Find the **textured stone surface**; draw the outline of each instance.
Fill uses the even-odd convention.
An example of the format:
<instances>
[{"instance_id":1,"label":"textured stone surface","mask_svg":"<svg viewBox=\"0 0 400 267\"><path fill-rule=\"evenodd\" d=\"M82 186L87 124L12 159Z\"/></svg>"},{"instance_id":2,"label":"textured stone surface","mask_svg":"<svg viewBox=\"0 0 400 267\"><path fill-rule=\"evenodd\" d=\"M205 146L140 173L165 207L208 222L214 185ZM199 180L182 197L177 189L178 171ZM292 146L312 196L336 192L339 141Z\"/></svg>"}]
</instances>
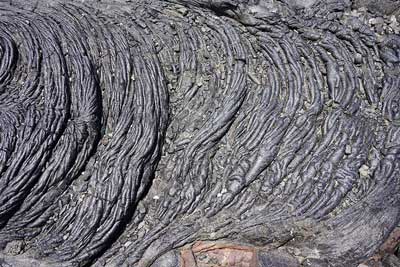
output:
<instances>
[{"instance_id":1,"label":"textured stone surface","mask_svg":"<svg viewBox=\"0 0 400 267\"><path fill-rule=\"evenodd\" d=\"M356 266L374 254L399 222L400 180L400 38L395 17L384 17L383 21L364 8L354 9L356 4L346 0L310 1L274 0L64 1L48 0L36 1L0 1L0 249L0 264L6 266L124 266L201 267L210 265L206 258L222 266ZM395 264L396 258L385 256L382 264ZM207 251L198 248L206 243Z\"/></svg>"},{"instance_id":2,"label":"textured stone surface","mask_svg":"<svg viewBox=\"0 0 400 267\"><path fill-rule=\"evenodd\" d=\"M378 0L380 1L374 0L355 0L354 3L354 7L358 8L362 7L366 7L369 10L374 13L378 13L382 14L389 15L396 13L400 14L399 12L400 10L400 2L396 0Z\"/></svg>"}]
</instances>

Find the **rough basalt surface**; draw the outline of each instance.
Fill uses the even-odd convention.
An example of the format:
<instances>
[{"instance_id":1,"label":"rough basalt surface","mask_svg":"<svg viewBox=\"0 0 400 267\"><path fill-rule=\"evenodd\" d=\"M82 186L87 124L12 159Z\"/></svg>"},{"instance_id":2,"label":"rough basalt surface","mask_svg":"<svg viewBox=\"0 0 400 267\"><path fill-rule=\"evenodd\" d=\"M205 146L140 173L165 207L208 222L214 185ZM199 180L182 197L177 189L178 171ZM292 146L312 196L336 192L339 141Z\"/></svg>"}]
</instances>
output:
<instances>
[{"instance_id":1,"label":"rough basalt surface","mask_svg":"<svg viewBox=\"0 0 400 267\"><path fill-rule=\"evenodd\" d=\"M241 0L111 1L6 1L0 2L0 232L0 266L92 266L189 267L228 266L234 267L291 266L355 266L374 254L400 220L400 36L389 28L378 34L361 18L351 11L354 3L345 0L307 1L283 0Z\"/></svg>"}]
</instances>

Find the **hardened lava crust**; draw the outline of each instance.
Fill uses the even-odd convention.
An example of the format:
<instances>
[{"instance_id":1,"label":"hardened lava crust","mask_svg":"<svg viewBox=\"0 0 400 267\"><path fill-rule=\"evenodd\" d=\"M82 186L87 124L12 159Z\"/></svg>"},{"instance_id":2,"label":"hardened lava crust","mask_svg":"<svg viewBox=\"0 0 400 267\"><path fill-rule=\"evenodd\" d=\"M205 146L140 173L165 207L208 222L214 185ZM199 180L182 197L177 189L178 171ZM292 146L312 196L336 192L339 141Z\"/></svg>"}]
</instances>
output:
<instances>
[{"instance_id":1,"label":"hardened lava crust","mask_svg":"<svg viewBox=\"0 0 400 267\"><path fill-rule=\"evenodd\" d=\"M237 267L356 266L373 255L400 221L400 38L394 14L388 27L377 19L367 20L361 15L400 10L399 1L297 0L106 0L40 1L0 0L0 266L15 267L135 266L142 267ZM375 11L367 9L380 3Z\"/></svg>"}]
</instances>

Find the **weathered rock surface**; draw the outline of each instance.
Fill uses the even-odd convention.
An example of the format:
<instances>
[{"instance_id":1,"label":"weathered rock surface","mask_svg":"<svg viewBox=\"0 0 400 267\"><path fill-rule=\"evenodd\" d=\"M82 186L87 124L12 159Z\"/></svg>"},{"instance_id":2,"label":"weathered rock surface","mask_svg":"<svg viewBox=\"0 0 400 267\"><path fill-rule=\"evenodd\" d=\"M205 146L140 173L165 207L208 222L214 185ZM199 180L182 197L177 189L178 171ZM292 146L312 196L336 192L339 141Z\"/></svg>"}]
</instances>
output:
<instances>
[{"instance_id":1,"label":"weathered rock surface","mask_svg":"<svg viewBox=\"0 0 400 267\"><path fill-rule=\"evenodd\" d=\"M154 0L64 1L49 0L35 1L0 1L0 232L0 266L140 266L181 267L232 266L356 266L374 254L400 221L400 36L389 23L362 18L352 8L364 1L324 0L192 0L158 1ZM394 265L398 259L388 255L384 263Z\"/></svg>"},{"instance_id":2,"label":"weathered rock surface","mask_svg":"<svg viewBox=\"0 0 400 267\"><path fill-rule=\"evenodd\" d=\"M389 15L396 13L399 13L400 9L400 2L396 0L378 0L380 1L372 0L355 0L354 3L354 7L359 8L365 7L370 11L374 13Z\"/></svg>"}]
</instances>

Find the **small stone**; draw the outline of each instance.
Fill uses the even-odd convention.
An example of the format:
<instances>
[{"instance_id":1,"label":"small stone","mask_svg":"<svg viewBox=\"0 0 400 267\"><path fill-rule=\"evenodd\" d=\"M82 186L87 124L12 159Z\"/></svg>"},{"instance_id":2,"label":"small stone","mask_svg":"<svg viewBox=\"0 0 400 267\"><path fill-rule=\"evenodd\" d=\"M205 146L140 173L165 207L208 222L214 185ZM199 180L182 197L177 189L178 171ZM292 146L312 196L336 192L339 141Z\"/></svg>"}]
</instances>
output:
<instances>
[{"instance_id":1,"label":"small stone","mask_svg":"<svg viewBox=\"0 0 400 267\"><path fill-rule=\"evenodd\" d=\"M350 145L346 145L345 148L345 154L349 155L350 153L351 155L352 149Z\"/></svg>"},{"instance_id":2,"label":"small stone","mask_svg":"<svg viewBox=\"0 0 400 267\"><path fill-rule=\"evenodd\" d=\"M363 177L369 177L370 175L370 171L369 166L368 166L364 164L364 165L361 166L359 170L360 176Z\"/></svg>"},{"instance_id":3,"label":"small stone","mask_svg":"<svg viewBox=\"0 0 400 267\"><path fill-rule=\"evenodd\" d=\"M8 243L7 244L5 249L4 250L5 253L11 255L16 255L20 254L24 251L25 245L24 241L23 241L15 240L17 241L12 241Z\"/></svg>"},{"instance_id":4,"label":"small stone","mask_svg":"<svg viewBox=\"0 0 400 267\"><path fill-rule=\"evenodd\" d=\"M360 53L356 53L354 57L354 63L357 64L361 64L363 62L363 58L361 54Z\"/></svg>"},{"instance_id":5,"label":"small stone","mask_svg":"<svg viewBox=\"0 0 400 267\"><path fill-rule=\"evenodd\" d=\"M182 15L185 16L188 14L188 9L184 7L181 7L176 10Z\"/></svg>"},{"instance_id":6,"label":"small stone","mask_svg":"<svg viewBox=\"0 0 400 267\"><path fill-rule=\"evenodd\" d=\"M369 21L370 24L373 25L379 25L384 24L384 19L380 17L376 17L378 18L371 18Z\"/></svg>"}]
</instances>

